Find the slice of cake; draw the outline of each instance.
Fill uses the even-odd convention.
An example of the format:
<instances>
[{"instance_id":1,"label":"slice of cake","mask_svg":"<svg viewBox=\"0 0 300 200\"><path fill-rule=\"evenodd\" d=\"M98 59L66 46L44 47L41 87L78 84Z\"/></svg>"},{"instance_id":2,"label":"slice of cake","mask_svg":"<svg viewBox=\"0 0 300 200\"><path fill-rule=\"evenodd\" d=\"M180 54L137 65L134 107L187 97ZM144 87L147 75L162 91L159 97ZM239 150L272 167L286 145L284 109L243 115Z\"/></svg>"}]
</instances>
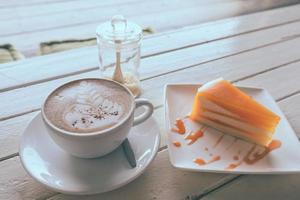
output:
<instances>
[{"instance_id":1,"label":"slice of cake","mask_svg":"<svg viewBox=\"0 0 300 200\"><path fill-rule=\"evenodd\" d=\"M241 138L260 145L267 146L271 141L276 128L280 120L280 117L259 103L224 79L218 79L205 84L200 87L195 97L193 106L190 118L201 123L237 137Z\"/></svg>"}]
</instances>

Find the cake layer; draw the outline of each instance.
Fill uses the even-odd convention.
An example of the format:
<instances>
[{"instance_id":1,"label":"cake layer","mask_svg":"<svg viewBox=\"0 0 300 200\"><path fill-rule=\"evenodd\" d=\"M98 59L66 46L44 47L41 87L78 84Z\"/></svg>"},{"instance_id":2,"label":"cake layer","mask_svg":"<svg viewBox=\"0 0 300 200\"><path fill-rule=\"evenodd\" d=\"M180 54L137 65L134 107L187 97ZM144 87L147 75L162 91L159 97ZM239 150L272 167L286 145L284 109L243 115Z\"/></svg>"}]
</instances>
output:
<instances>
[{"instance_id":1,"label":"cake layer","mask_svg":"<svg viewBox=\"0 0 300 200\"><path fill-rule=\"evenodd\" d=\"M264 106L255 101L254 99L243 92L226 80L222 79L218 79L216 80L211 82L199 88L198 93L199 94L205 95L212 98L216 100L221 100L221 102L225 105L233 105L236 107L242 107L246 110L250 111L254 111L251 109L255 109L258 113L257 114L261 116L267 117L271 119L276 119L279 121L280 118L275 114Z\"/></svg>"},{"instance_id":2,"label":"cake layer","mask_svg":"<svg viewBox=\"0 0 300 200\"><path fill-rule=\"evenodd\" d=\"M274 132L275 128L277 125L280 119L276 114L266 108L238 89L232 85L228 81L221 79L216 80L204 85L205 86L200 87L194 101L194 107L201 107L200 100L199 98L203 97L213 102L229 112L239 116L243 120L267 131ZM193 109L193 112L197 112L197 109ZM196 115L198 113L193 113Z\"/></svg>"},{"instance_id":3,"label":"cake layer","mask_svg":"<svg viewBox=\"0 0 300 200\"><path fill-rule=\"evenodd\" d=\"M268 115L264 115L260 113L255 108L251 108L246 105L244 106L237 106L228 102L225 102L210 96L206 95L203 95L208 99L209 99L216 104L232 113L234 113L240 117L240 119L245 121L256 126L271 132L275 132L274 131L278 123L280 118L275 118L272 116ZM199 94L199 98L201 95L203 94Z\"/></svg>"},{"instance_id":4,"label":"cake layer","mask_svg":"<svg viewBox=\"0 0 300 200\"><path fill-rule=\"evenodd\" d=\"M226 134L229 134L234 136L245 140L250 142L258 144L264 146L269 146L267 145L271 142L270 138L262 134L261 135L256 137L253 133L247 132L244 131L230 125L226 125L219 122L221 121L214 121L208 118L199 117L198 119L197 117L197 121L215 129L216 129Z\"/></svg>"},{"instance_id":5,"label":"cake layer","mask_svg":"<svg viewBox=\"0 0 300 200\"><path fill-rule=\"evenodd\" d=\"M272 138L276 127L279 122L280 118L271 111L231 84L227 81L222 79L218 79L208 83L199 88L195 98L192 111L190 117L192 119L213 127L225 133L228 133L256 143L262 145L268 145Z\"/></svg>"},{"instance_id":6,"label":"cake layer","mask_svg":"<svg viewBox=\"0 0 300 200\"><path fill-rule=\"evenodd\" d=\"M195 118L191 119L204 123L202 122L207 122L208 120L212 122L221 124L229 129L235 129L235 131L241 132L245 134L244 137L248 139L246 140L251 140L256 142L254 143L260 143L260 140L266 141L266 144L272 140L272 136L273 134L272 132L268 132L262 129L256 127L242 120L237 116L229 112L210 101L202 97L200 99L202 106L202 108L205 107L200 114L200 115Z\"/></svg>"},{"instance_id":7,"label":"cake layer","mask_svg":"<svg viewBox=\"0 0 300 200\"><path fill-rule=\"evenodd\" d=\"M265 134L272 138L273 132L267 131L269 130L262 129L256 126L254 126L241 118L237 115L228 111L225 109L203 97L198 97L201 99L197 99L201 102L201 111L198 116L209 117L220 121L224 121L225 123L246 131L262 134ZM191 118L193 118L192 115Z\"/></svg>"}]
</instances>

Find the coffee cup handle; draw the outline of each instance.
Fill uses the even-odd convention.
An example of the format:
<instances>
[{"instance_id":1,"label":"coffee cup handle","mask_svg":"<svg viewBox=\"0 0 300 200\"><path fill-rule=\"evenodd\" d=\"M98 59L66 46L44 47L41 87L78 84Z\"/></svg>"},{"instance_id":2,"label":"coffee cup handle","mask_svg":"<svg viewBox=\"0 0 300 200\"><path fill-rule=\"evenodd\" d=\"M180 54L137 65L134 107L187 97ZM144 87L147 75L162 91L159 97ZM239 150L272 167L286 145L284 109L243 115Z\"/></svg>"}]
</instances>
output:
<instances>
[{"instance_id":1,"label":"coffee cup handle","mask_svg":"<svg viewBox=\"0 0 300 200\"><path fill-rule=\"evenodd\" d=\"M154 108L152 104L152 103L145 99L139 98L141 99L136 99L135 102L136 106L135 109L142 106L146 107L146 110L141 114L139 116L135 117L133 122L133 126L137 125L145 121L146 120L152 115Z\"/></svg>"}]
</instances>

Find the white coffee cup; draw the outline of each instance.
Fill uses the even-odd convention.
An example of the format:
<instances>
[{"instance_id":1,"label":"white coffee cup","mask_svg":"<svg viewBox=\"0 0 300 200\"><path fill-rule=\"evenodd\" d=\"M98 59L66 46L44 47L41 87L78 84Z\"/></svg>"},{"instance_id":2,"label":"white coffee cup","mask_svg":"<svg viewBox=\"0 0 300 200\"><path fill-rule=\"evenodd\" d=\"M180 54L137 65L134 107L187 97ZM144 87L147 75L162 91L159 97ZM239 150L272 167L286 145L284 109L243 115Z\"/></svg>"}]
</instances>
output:
<instances>
[{"instance_id":1,"label":"white coffee cup","mask_svg":"<svg viewBox=\"0 0 300 200\"><path fill-rule=\"evenodd\" d=\"M57 127L48 119L45 113L45 101L42 107L41 111L43 120L45 124L47 131L55 143L68 153L74 156L82 158L93 158L102 156L108 154L114 150L125 140L128 135L130 131L131 127L139 124L143 122L151 116L153 112L153 106L148 100L144 99L134 99L133 95L128 89L117 82L105 79L98 79L101 80L109 81L120 86L124 88L124 89L130 97L131 101L131 106L129 111L126 117L122 118L119 123L112 127L98 131L90 133L79 133L67 131ZM142 106L146 108L143 113L136 117L134 117L134 110L139 107ZM51 94L57 90L58 88L51 92L46 99L47 100ZM60 88L67 84L72 83L70 82L58 87ZM88 78L86 79L80 79L83 80L91 80Z\"/></svg>"}]
</instances>

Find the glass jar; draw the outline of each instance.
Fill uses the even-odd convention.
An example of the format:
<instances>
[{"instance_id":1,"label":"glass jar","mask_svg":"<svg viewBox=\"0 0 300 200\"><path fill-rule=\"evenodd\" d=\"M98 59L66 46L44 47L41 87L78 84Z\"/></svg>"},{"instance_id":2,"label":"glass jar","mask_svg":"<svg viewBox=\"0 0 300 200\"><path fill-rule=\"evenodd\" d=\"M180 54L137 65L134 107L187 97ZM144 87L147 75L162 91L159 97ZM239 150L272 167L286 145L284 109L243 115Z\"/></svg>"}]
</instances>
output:
<instances>
[{"instance_id":1,"label":"glass jar","mask_svg":"<svg viewBox=\"0 0 300 200\"><path fill-rule=\"evenodd\" d=\"M122 15L117 15L112 18L111 21L102 24L98 26L96 31L97 39L97 43L99 51L99 60L102 77L112 79L126 86L132 92L134 96L138 96L141 91L138 69L140 64L140 46L142 38L142 31L141 27L134 23L127 21Z\"/></svg>"}]
</instances>

